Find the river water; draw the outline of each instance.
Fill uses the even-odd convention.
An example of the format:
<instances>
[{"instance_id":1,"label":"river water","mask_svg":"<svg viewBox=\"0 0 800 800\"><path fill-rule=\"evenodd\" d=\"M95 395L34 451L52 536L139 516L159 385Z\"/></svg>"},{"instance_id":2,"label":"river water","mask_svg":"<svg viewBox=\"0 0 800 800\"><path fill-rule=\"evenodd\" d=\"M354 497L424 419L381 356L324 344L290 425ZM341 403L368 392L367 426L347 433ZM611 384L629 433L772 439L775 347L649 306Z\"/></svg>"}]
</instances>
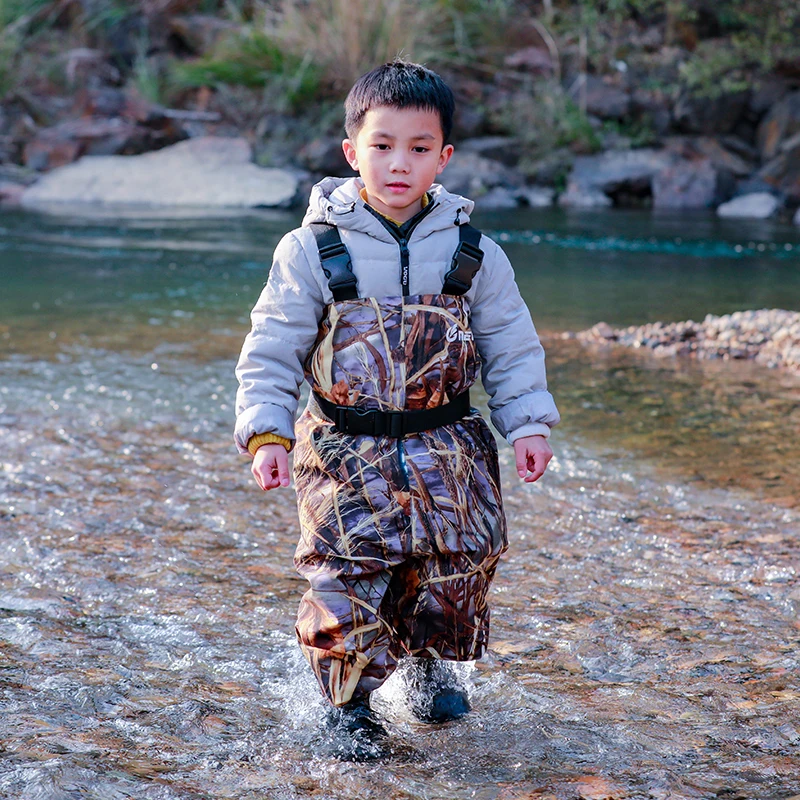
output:
<instances>
[{"instance_id":1,"label":"river water","mask_svg":"<svg viewBox=\"0 0 800 800\"><path fill-rule=\"evenodd\" d=\"M431 727L415 722L404 701L401 676L393 677L374 698L390 733L391 757L356 765L330 758L317 723L324 706L293 640L294 612L304 587L290 566L297 532L293 490L260 493L232 446L233 366L274 245L297 215L265 212L219 218L4 215L0 226L0 796L16 800L380 798L427 800L555 798L788 798L800 794L800 560L800 378L748 363L694 362L633 351L589 349L559 334L604 320L613 325L692 318L747 308L800 308L800 234L789 226L627 212L579 214L531 211L485 215L475 223L504 241L547 350L549 379L564 419L551 439L556 454L544 479L527 486L515 477L510 448L501 445L511 546L493 587L493 648L481 662L462 666L475 710L462 721Z\"/></svg>"}]
</instances>

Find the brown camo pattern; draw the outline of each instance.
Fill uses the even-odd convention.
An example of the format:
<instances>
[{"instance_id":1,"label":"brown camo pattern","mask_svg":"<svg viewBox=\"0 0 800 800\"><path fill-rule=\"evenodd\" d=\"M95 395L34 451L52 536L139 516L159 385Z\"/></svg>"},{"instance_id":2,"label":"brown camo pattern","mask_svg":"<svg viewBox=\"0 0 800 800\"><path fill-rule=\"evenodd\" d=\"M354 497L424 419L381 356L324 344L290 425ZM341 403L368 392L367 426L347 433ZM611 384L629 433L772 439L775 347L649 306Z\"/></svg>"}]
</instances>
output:
<instances>
[{"instance_id":1,"label":"brown camo pattern","mask_svg":"<svg viewBox=\"0 0 800 800\"><path fill-rule=\"evenodd\" d=\"M488 590L500 556L507 546L506 525L502 507L496 445L487 424L476 411L458 422L397 440L389 437L352 436L335 432L331 423L306 409L298 422L294 466L301 534L294 561L298 570L311 584L298 609L297 639L329 700L338 706L380 687L404 655L460 660L480 658L487 645L489 625ZM405 387L409 407L422 408L444 402L473 383L480 365L471 340L446 341L447 326L468 330L468 307L462 297L432 296L345 301L329 307L328 323L307 362L313 388L336 402L350 401L367 407L402 408Z\"/></svg>"}]
</instances>

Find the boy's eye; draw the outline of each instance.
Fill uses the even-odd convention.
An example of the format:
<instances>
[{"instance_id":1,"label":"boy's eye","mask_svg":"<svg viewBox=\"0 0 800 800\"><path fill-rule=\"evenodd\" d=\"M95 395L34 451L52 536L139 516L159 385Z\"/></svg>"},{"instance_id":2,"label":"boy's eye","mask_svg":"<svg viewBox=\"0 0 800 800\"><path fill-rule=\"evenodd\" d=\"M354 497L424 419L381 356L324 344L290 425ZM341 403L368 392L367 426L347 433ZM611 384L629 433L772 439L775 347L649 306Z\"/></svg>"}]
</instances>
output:
<instances>
[{"instance_id":1,"label":"boy's eye","mask_svg":"<svg viewBox=\"0 0 800 800\"><path fill-rule=\"evenodd\" d=\"M385 143L377 143L374 145L377 149L382 150L387 150L389 149L389 145Z\"/></svg>"},{"instance_id":2,"label":"boy's eye","mask_svg":"<svg viewBox=\"0 0 800 800\"><path fill-rule=\"evenodd\" d=\"M430 148L429 148L422 146L417 146L413 148L415 152L422 153L428 152Z\"/></svg>"}]
</instances>

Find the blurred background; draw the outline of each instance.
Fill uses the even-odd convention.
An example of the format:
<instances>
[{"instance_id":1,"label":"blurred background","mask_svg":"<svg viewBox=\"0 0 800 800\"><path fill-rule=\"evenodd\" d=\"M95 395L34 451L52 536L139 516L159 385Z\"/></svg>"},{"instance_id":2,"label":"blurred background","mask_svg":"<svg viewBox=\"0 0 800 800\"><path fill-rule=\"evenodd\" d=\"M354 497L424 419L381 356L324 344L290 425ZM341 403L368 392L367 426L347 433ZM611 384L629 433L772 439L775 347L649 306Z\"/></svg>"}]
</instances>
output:
<instances>
[{"instance_id":1,"label":"blurred background","mask_svg":"<svg viewBox=\"0 0 800 800\"><path fill-rule=\"evenodd\" d=\"M507 0L1 0L0 11L0 190L9 201L19 194L12 185L30 182L40 173L89 154L136 154L205 134L247 137L257 165L296 168L310 175L349 173L341 154L341 103L352 81L372 67L401 54L440 71L454 89L459 103L454 140L461 148L445 179L453 189L484 199L483 207L549 203L684 208L712 208L738 195L767 192L778 201L750 209L749 216L791 215L800 202L800 6L792 0L583 0L579 2ZM576 158L609 151L618 155L608 161L582 162L574 173ZM617 154L631 150L643 151L627 162ZM303 203L307 179L295 200Z\"/></svg>"}]
</instances>

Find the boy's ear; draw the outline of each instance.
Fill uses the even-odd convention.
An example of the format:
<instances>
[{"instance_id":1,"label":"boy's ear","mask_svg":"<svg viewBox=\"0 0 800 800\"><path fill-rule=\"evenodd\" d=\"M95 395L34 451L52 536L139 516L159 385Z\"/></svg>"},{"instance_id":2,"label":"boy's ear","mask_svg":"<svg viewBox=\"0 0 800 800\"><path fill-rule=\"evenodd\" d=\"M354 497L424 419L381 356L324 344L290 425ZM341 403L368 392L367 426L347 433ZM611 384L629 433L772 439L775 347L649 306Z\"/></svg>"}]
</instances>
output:
<instances>
[{"instance_id":1,"label":"boy's ear","mask_svg":"<svg viewBox=\"0 0 800 800\"><path fill-rule=\"evenodd\" d=\"M437 167L437 174L441 174L447 165L454 152L454 148L452 144L447 144L442 149Z\"/></svg>"},{"instance_id":2,"label":"boy's ear","mask_svg":"<svg viewBox=\"0 0 800 800\"><path fill-rule=\"evenodd\" d=\"M355 145L353 143L349 138L345 138L342 142L343 151L346 159L351 168L355 171L359 171Z\"/></svg>"}]
</instances>

